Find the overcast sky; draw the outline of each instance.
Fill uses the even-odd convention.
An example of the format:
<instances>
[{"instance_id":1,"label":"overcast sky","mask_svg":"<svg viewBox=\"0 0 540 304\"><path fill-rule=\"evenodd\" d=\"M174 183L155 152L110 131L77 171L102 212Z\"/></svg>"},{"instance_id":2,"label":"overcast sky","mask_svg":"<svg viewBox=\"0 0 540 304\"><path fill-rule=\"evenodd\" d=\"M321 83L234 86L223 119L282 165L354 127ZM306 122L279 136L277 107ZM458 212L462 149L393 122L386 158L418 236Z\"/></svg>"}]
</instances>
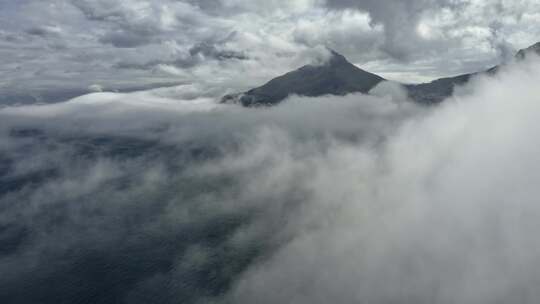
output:
<instances>
[{"instance_id":1,"label":"overcast sky","mask_svg":"<svg viewBox=\"0 0 540 304\"><path fill-rule=\"evenodd\" d=\"M91 88L95 90L139 87L169 83L205 83L209 95L217 95L258 85L276 76L316 59L326 46L336 50L360 67L393 80L408 82L423 82L439 77L475 71L497 64L515 52L540 40L540 3L535 0L317 0L27 0L0 0L0 91L18 90Z\"/></svg>"}]
</instances>

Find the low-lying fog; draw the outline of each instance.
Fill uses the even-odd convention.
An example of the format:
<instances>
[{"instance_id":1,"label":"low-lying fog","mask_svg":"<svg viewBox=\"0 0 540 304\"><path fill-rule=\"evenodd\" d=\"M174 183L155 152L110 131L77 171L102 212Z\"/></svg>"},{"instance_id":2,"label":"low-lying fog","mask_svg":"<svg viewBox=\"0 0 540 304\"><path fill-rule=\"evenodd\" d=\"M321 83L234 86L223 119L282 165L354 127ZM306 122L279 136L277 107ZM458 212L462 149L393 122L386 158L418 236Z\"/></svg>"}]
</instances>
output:
<instances>
[{"instance_id":1,"label":"low-lying fog","mask_svg":"<svg viewBox=\"0 0 540 304\"><path fill-rule=\"evenodd\" d=\"M540 299L540 136L540 63L534 59L513 66L493 77L480 77L438 107L421 107L407 101L394 86L378 88L378 97L359 95L313 98L293 97L278 107L249 109L234 105L221 105L203 95L205 88L189 85L130 94L98 93L51 105L4 107L0 113L0 303L453 303L537 303Z\"/></svg>"}]
</instances>

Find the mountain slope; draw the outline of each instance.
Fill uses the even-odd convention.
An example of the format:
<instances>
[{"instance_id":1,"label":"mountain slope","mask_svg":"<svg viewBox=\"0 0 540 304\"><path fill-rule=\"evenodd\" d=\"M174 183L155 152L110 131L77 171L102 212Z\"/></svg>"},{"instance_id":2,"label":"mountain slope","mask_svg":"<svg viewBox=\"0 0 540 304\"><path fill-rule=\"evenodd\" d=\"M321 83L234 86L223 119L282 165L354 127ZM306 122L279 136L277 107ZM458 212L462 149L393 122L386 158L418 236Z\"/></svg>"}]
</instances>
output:
<instances>
[{"instance_id":1,"label":"mountain slope","mask_svg":"<svg viewBox=\"0 0 540 304\"><path fill-rule=\"evenodd\" d=\"M456 86L463 85L467 83L472 77L482 74L494 74L498 72L503 65L499 65L484 71L467 74L464 74L452 77L441 78L428 83L409 85L404 85L408 92L409 97L413 100L420 103L429 104L438 103L451 96L453 93ZM515 60L522 60L531 54L535 54L540 55L540 42L519 51L515 55Z\"/></svg>"},{"instance_id":2,"label":"mountain slope","mask_svg":"<svg viewBox=\"0 0 540 304\"><path fill-rule=\"evenodd\" d=\"M343 95L356 92L367 93L379 83L386 79L361 69L348 62L344 56L332 51L332 56L326 64L319 66L308 65L273 79L261 87L255 88L243 93L228 95L222 98L222 103L238 102L245 106L270 105L276 105L292 94L315 97L325 95ZM493 74L498 72L501 66L496 66L487 70L468 74L464 74L452 77L441 78L428 83L403 85L411 99L421 104L435 104L441 102L452 95L456 86L465 85L472 77L482 74ZM534 53L540 55L540 42L531 47L521 50L515 56L516 60L522 60L528 55Z\"/></svg>"},{"instance_id":3,"label":"mountain slope","mask_svg":"<svg viewBox=\"0 0 540 304\"><path fill-rule=\"evenodd\" d=\"M523 59L530 54L536 53L534 54L540 55L540 42L537 43L525 49L520 50L516 55L516 59L520 60Z\"/></svg>"},{"instance_id":4,"label":"mountain slope","mask_svg":"<svg viewBox=\"0 0 540 304\"><path fill-rule=\"evenodd\" d=\"M239 102L245 106L268 105L274 105L279 103L291 94L295 94L304 96L343 95L356 92L367 93L380 82L384 80L382 77L365 71L351 64L344 56L332 51L332 57L324 64L319 66L307 65L296 70L275 78L264 85L244 93L238 94L228 95L223 98L221 102Z\"/></svg>"},{"instance_id":5,"label":"mountain slope","mask_svg":"<svg viewBox=\"0 0 540 304\"><path fill-rule=\"evenodd\" d=\"M441 78L428 83L404 85L408 93L409 98L417 102L424 104L431 104L438 103L451 96L452 96L455 87L457 86L466 84L470 79L478 73L473 73L471 74L465 74L452 77Z\"/></svg>"}]
</instances>

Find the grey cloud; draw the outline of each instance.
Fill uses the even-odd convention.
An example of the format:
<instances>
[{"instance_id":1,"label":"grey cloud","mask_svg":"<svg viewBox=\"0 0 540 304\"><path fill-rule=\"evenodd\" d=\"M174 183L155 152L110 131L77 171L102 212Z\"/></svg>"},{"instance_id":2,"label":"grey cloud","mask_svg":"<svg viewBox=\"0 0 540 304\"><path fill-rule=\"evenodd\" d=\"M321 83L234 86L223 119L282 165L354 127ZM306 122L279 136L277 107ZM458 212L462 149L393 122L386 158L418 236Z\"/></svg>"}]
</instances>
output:
<instances>
[{"instance_id":1,"label":"grey cloud","mask_svg":"<svg viewBox=\"0 0 540 304\"><path fill-rule=\"evenodd\" d=\"M26 33L30 34L30 35L46 37L47 36L58 36L59 34L59 30L55 28L47 27L42 27L33 27L26 30Z\"/></svg>"},{"instance_id":2,"label":"grey cloud","mask_svg":"<svg viewBox=\"0 0 540 304\"><path fill-rule=\"evenodd\" d=\"M163 65L169 65L180 68L191 68L195 66L200 62L198 58L189 57L187 58L180 58L173 60L169 61L159 60L155 60L144 63L128 62L120 62L115 64L115 68L122 69L134 69L147 70L151 70L156 68L156 66Z\"/></svg>"},{"instance_id":3,"label":"grey cloud","mask_svg":"<svg viewBox=\"0 0 540 304\"><path fill-rule=\"evenodd\" d=\"M506 40L504 35L500 32L504 26L499 21L495 21L490 24L489 29L490 27L491 36L488 40L491 45L493 49L495 49L502 61L508 61L512 59L516 54L516 50L514 46Z\"/></svg>"},{"instance_id":4,"label":"grey cloud","mask_svg":"<svg viewBox=\"0 0 540 304\"><path fill-rule=\"evenodd\" d=\"M166 65L184 69L192 68L209 61L210 60L224 61L229 60L248 60L249 58L242 52L224 49L216 44L206 43L200 43L189 48L188 53L173 60L153 60L143 63L122 61L116 64L115 67L121 69L132 69L151 70L160 65Z\"/></svg>"},{"instance_id":5,"label":"grey cloud","mask_svg":"<svg viewBox=\"0 0 540 304\"><path fill-rule=\"evenodd\" d=\"M122 9L122 4L118 2L77 0L74 0L73 3L76 7L80 9L88 19L98 21L108 21L115 22L125 18L125 13Z\"/></svg>"},{"instance_id":6,"label":"grey cloud","mask_svg":"<svg viewBox=\"0 0 540 304\"><path fill-rule=\"evenodd\" d=\"M99 41L106 44L111 44L116 47L123 48L131 48L152 43L152 35L148 33L142 33L119 31L113 31L115 32L110 32L106 34L102 37L100 37Z\"/></svg>"},{"instance_id":7,"label":"grey cloud","mask_svg":"<svg viewBox=\"0 0 540 304\"><path fill-rule=\"evenodd\" d=\"M107 31L104 36L100 37L99 41L103 43L108 43L121 48L129 48L149 44L154 41L160 41L160 37L168 31L162 27L161 23L162 11L162 7L158 5L142 1L133 1L125 3L121 2L99 1L73 0L73 4L80 9L89 20L97 22L103 22L108 25Z\"/></svg>"},{"instance_id":8,"label":"grey cloud","mask_svg":"<svg viewBox=\"0 0 540 304\"><path fill-rule=\"evenodd\" d=\"M189 51L192 57L200 54L206 57L221 60L235 59L242 60L248 59L248 57L241 52L239 52L228 50L219 50L215 45L207 43L201 43L192 47Z\"/></svg>"},{"instance_id":9,"label":"grey cloud","mask_svg":"<svg viewBox=\"0 0 540 304\"><path fill-rule=\"evenodd\" d=\"M361 1L337 0L326 0L328 7L335 9L359 9L368 12L372 19L373 24L382 24L384 28L385 39L381 49L391 56L399 60L407 60L419 49L418 44L423 44L422 39L417 32L417 28L424 13L428 12L433 9L440 10L448 7L453 8L459 5L460 1L446 0L413 0L379 1L375 0Z\"/></svg>"},{"instance_id":10,"label":"grey cloud","mask_svg":"<svg viewBox=\"0 0 540 304\"><path fill-rule=\"evenodd\" d=\"M224 9L223 0L186 0L187 3L190 3L196 6L205 11L206 11L219 14L219 11Z\"/></svg>"}]
</instances>

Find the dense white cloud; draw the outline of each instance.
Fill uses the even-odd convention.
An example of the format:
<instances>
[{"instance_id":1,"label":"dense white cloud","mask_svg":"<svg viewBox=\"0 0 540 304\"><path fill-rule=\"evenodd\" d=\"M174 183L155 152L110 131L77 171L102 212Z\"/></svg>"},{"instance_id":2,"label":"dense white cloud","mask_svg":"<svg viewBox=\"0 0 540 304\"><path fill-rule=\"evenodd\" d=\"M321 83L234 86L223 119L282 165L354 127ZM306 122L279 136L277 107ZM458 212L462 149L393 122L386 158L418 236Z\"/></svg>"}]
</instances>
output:
<instances>
[{"instance_id":1,"label":"dense white cloud","mask_svg":"<svg viewBox=\"0 0 540 304\"><path fill-rule=\"evenodd\" d=\"M540 180L537 156L540 152L540 143L530 132L538 127L539 102L536 82L540 80L539 63L536 59L494 78L479 78L471 88L473 94L466 97L456 97L427 115L408 121L381 146L375 148L361 144L336 144L320 156L295 158L289 149L282 150L283 144L266 146L267 157L279 160L259 178L254 178L246 185L251 189L265 189L288 181L284 176L292 177L297 188L308 189L309 203L303 207L301 212L290 215L285 226L278 233L290 235L284 246L245 273L232 295L232 303L321 303L380 302L401 303L488 303L518 299L525 303L534 303L540 296L537 287L540 282L540 273L535 266L540 262L540 246L534 231L539 228L537 218L540 212L536 183Z\"/></svg>"},{"instance_id":2,"label":"dense white cloud","mask_svg":"<svg viewBox=\"0 0 540 304\"><path fill-rule=\"evenodd\" d=\"M0 299L66 301L94 296L132 303L161 302L287 303L368 302L445 303L453 302L490 303L496 300L536 303L538 298L540 247L536 234L538 227L539 142L530 132L538 128L540 65L539 58L529 58L494 75L478 78L438 107L423 108L404 100L399 87L387 82L374 89L375 96L355 95L312 98L291 96L287 102L272 108L248 109L233 105L216 104L204 85L188 85L136 93L94 93L65 103L5 108L0 110L0 228L0 242L7 245L0 250L0 286ZM108 274L98 287L91 271ZM74 272L82 284L64 285ZM16 293L22 286L34 293Z\"/></svg>"},{"instance_id":3,"label":"dense white cloud","mask_svg":"<svg viewBox=\"0 0 540 304\"><path fill-rule=\"evenodd\" d=\"M287 209L293 213L295 201L304 204L306 189L297 188L294 180L304 174L289 175L288 165L294 166L297 157L316 160L334 145L357 142L376 144L395 129L405 117L415 116L418 110L414 105L398 104L389 97L379 98L355 95L338 98L329 96L315 99L294 97L282 107L267 109L249 109L234 105L220 105L205 96L204 87L184 86L128 94L116 93L93 93L64 103L2 108L0 112L0 205L4 211L0 216L0 270L4 275L0 280L0 300L9 299L21 302L85 299L92 297L123 300L130 303L144 303L148 299L162 303L194 303L208 297L219 300L237 277L255 258L279 244L286 235L273 237L269 233L278 229ZM73 289L63 286L69 273L76 274L74 280L84 279ZM274 171L271 176L252 175L253 171L266 172L268 167L282 168L281 172ZM260 189L246 187L251 175L262 183ZM97 285L90 272L111 274ZM33 293L18 293L22 285ZM279 146L282 152L271 155Z\"/></svg>"}]
</instances>

